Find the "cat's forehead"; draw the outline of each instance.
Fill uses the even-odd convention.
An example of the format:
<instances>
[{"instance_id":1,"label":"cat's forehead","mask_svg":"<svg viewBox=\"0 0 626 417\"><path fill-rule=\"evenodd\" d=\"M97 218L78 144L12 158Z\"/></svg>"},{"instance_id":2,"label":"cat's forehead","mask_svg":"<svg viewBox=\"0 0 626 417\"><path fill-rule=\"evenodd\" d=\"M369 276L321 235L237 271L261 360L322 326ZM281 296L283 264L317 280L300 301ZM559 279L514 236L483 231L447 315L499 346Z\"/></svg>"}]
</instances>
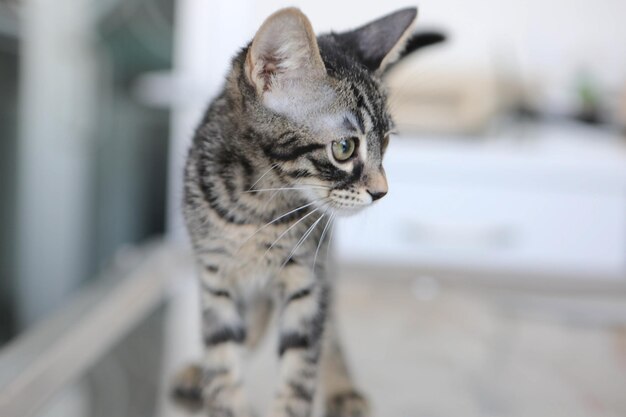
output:
<instances>
[{"instance_id":1,"label":"cat's forehead","mask_svg":"<svg viewBox=\"0 0 626 417\"><path fill-rule=\"evenodd\" d=\"M275 111L285 115L296 122L304 124L312 131L318 135L331 140L350 134L360 134L381 138L390 130L391 120L387 110L386 95L381 80L351 56L350 52L343 49L336 43L331 35L323 35L318 38L321 55L327 70L326 77L301 81L289 85L289 89L279 90L266 95L266 105Z\"/></svg>"},{"instance_id":2,"label":"cat's forehead","mask_svg":"<svg viewBox=\"0 0 626 417\"><path fill-rule=\"evenodd\" d=\"M392 122L387 109L387 101L386 92L381 80L374 75L359 63L351 57L349 53L341 49L336 48L333 42L325 42L321 40L320 45L323 59L326 66L329 79L331 80L337 95L336 104L349 113L349 119L364 131L375 131L381 135L390 129Z\"/></svg>"},{"instance_id":3,"label":"cat's forehead","mask_svg":"<svg viewBox=\"0 0 626 417\"><path fill-rule=\"evenodd\" d=\"M388 114L386 107L385 97L374 87L357 79L338 79L330 77L317 86L315 95L312 89L296 98L292 91L290 95L291 100L278 99L282 104L280 111L294 120L307 126L312 132L330 138L352 134L382 136L390 129L391 119ZM303 102L297 101L304 98ZM276 110L279 106L274 106Z\"/></svg>"}]
</instances>

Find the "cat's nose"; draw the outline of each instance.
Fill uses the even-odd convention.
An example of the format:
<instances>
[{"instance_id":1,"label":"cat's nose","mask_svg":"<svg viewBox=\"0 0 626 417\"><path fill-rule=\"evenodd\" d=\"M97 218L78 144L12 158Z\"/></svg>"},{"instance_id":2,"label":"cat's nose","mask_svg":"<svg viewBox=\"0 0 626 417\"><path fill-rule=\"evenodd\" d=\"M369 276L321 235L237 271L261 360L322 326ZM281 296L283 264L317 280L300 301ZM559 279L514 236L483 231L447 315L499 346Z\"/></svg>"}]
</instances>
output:
<instances>
[{"instance_id":1,"label":"cat's nose","mask_svg":"<svg viewBox=\"0 0 626 417\"><path fill-rule=\"evenodd\" d=\"M382 167L379 172L372 176L368 182L367 187L367 192L371 196L373 201L378 200L386 195L388 191L388 186L385 173Z\"/></svg>"},{"instance_id":2,"label":"cat's nose","mask_svg":"<svg viewBox=\"0 0 626 417\"><path fill-rule=\"evenodd\" d=\"M367 190L368 194L371 196L373 201L379 200L380 198L384 197L387 193L387 191L376 192L370 191L372 190Z\"/></svg>"}]
</instances>

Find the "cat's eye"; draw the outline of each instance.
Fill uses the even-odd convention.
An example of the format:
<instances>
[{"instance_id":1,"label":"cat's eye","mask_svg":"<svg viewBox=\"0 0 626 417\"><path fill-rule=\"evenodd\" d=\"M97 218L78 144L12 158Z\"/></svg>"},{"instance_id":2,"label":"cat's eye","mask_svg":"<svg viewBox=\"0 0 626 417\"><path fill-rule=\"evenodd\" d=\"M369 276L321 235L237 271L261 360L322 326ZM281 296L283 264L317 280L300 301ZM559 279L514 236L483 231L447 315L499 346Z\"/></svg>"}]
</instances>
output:
<instances>
[{"instance_id":1,"label":"cat's eye","mask_svg":"<svg viewBox=\"0 0 626 417\"><path fill-rule=\"evenodd\" d=\"M356 149L357 143L355 138L345 138L338 141L332 141L332 153L334 158L339 162L344 162L352 157Z\"/></svg>"}]
</instances>

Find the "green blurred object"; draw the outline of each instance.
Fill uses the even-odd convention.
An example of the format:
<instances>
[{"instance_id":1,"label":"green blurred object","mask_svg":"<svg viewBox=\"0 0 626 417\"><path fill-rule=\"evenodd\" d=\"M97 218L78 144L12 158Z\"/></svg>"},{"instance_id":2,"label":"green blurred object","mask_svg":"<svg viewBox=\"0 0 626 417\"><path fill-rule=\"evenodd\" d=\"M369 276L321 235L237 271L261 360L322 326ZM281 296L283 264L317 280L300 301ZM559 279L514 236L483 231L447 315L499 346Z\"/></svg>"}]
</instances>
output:
<instances>
[{"instance_id":1,"label":"green blurred object","mask_svg":"<svg viewBox=\"0 0 626 417\"><path fill-rule=\"evenodd\" d=\"M136 79L146 72L166 70L172 67L172 32L174 8L174 0L137 1L119 2L102 17L98 25L99 49L103 61L101 90L103 99L98 117L98 140L95 206L97 219L95 233L98 237L97 246L94 250L94 273L110 259L121 245L138 242L150 236L163 233L165 225L165 194L167 155L169 131L169 110L150 108L138 102L132 94L132 88Z\"/></svg>"},{"instance_id":2,"label":"green blurred object","mask_svg":"<svg viewBox=\"0 0 626 417\"><path fill-rule=\"evenodd\" d=\"M9 340L33 321L45 316L64 303L77 287L94 278L124 246L136 244L164 232L168 143L169 137L169 109L149 107L134 96L135 81L146 73L169 70L172 66L174 0L82 0L74 5L86 5L87 9L73 11L68 3L48 4L47 9L60 19L57 39L67 38L67 45L47 41L45 33L56 35L53 28L34 25L34 16L41 18L42 4L34 1L0 0L0 196L0 345ZM51 228L57 232L37 236L39 224L31 221L33 217L55 225L54 219L63 221ZM46 120L40 120L47 115L68 114L75 110L82 111L75 124L51 116ZM69 201L69 209L81 203L77 217L60 209L56 201ZM33 253L48 253L38 268L23 268L32 263ZM59 87L44 90L48 92L61 91L59 95L41 94L38 82ZM24 186L24 177L46 179L33 187ZM95 18L63 21L71 13ZM53 63L52 75L41 71L47 61ZM77 177L76 186L56 187ZM71 24L80 25L75 44ZM78 245L81 254L63 257ZM87 79L96 93L83 91ZM24 207L36 207L33 213L25 214ZM46 126L53 129L25 129L25 127ZM42 187L51 196L38 197ZM74 76L75 86L64 82ZM70 132L70 140L57 132ZM72 177L62 177L70 170L76 174ZM71 196L57 190L73 190ZM59 226L72 225L72 232ZM80 161L75 167L66 161ZM24 200L24 194L35 199ZM31 141L35 131L37 141ZM73 275L64 271L79 271ZM86 66L73 66L77 62Z\"/></svg>"},{"instance_id":3,"label":"green blurred object","mask_svg":"<svg viewBox=\"0 0 626 417\"><path fill-rule=\"evenodd\" d=\"M0 237L0 345L15 333L14 302L13 296L14 286L11 277L15 276L15 220L16 210L14 196L16 192L16 179L14 174L16 170L17 123L17 83L19 68L19 57L17 53L17 39L0 34L0 89L0 151L0 204L0 229L2 233Z\"/></svg>"},{"instance_id":4,"label":"green blurred object","mask_svg":"<svg viewBox=\"0 0 626 417\"><path fill-rule=\"evenodd\" d=\"M578 109L575 118L588 124L597 124L602 123L603 119L602 114L602 97L601 90L596 80L590 72L586 71L581 71L578 75L576 81L576 92L578 100Z\"/></svg>"}]
</instances>

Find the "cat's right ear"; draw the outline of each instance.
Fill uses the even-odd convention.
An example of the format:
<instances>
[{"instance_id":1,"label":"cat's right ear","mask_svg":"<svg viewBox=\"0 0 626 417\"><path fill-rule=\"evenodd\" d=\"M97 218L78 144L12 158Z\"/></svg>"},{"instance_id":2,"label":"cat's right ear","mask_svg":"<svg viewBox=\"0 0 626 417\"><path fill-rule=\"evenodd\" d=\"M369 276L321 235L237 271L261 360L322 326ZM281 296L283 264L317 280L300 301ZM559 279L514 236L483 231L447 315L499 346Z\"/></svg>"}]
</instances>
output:
<instances>
[{"instance_id":1,"label":"cat's right ear","mask_svg":"<svg viewBox=\"0 0 626 417\"><path fill-rule=\"evenodd\" d=\"M245 72L250 83L255 87L258 94L262 96L264 92L279 88L287 82L319 77L325 75L325 69L311 24L307 17L298 8L286 8L278 11L268 17L257 32L248 51L245 64Z\"/></svg>"}]
</instances>

